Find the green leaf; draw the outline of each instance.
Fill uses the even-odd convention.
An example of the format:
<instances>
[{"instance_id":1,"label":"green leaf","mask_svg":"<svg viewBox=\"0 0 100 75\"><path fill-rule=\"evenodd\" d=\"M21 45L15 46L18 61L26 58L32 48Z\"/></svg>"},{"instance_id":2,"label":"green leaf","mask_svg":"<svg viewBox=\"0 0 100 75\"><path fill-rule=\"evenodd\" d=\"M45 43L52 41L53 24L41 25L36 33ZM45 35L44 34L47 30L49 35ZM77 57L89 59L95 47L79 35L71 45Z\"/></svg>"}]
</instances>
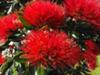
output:
<instances>
[{"instance_id":1,"label":"green leaf","mask_svg":"<svg viewBox=\"0 0 100 75\"><path fill-rule=\"evenodd\" d=\"M91 72L91 75L100 75L100 67L97 67L96 69Z\"/></svg>"},{"instance_id":2,"label":"green leaf","mask_svg":"<svg viewBox=\"0 0 100 75\"><path fill-rule=\"evenodd\" d=\"M7 61L2 65L1 64L0 70L1 74L5 75L5 73L7 70L7 69L11 67L13 63L13 59L12 58Z\"/></svg>"},{"instance_id":3,"label":"green leaf","mask_svg":"<svg viewBox=\"0 0 100 75\"><path fill-rule=\"evenodd\" d=\"M92 73L91 71L92 75L100 75L100 55L98 55L97 58L97 67L95 68L96 69L92 71Z\"/></svg>"},{"instance_id":4,"label":"green leaf","mask_svg":"<svg viewBox=\"0 0 100 75\"><path fill-rule=\"evenodd\" d=\"M76 32L72 32L72 37L76 39L79 39L80 38L78 33Z\"/></svg>"},{"instance_id":5,"label":"green leaf","mask_svg":"<svg viewBox=\"0 0 100 75\"><path fill-rule=\"evenodd\" d=\"M25 65L24 63L25 69L24 75L30 75L29 65L31 64L27 63Z\"/></svg>"},{"instance_id":6,"label":"green leaf","mask_svg":"<svg viewBox=\"0 0 100 75\"><path fill-rule=\"evenodd\" d=\"M12 69L13 75L19 75L17 70L16 67L13 67Z\"/></svg>"},{"instance_id":7,"label":"green leaf","mask_svg":"<svg viewBox=\"0 0 100 75\"><path fill-rule=\"evenodd\" d=\"M14 60L17 60L15 61L20 63L24 63L28 60L24 58L19 58Z\"/></svg>"},{"instance_id":8,"label":"green leaf","mask_svg":"<svg viewBox=\"0 0 100 75\"><path fill-rule=\"evenodd\" d=\"M100 55L98 55L97 58L97 66L99 66L100 68Z\"/></svg>"},{"instance_id":9,"label":"green leaf","mask_svg":"<svg viewBox=\"0 0 100 75\"><path fill-rule=\"evenodd\" d=\"M7 70L8 69L12 66L13 62L14 59L22 54L23 54L23 52L20 52L16 53L16 54L13 58L9 58L9 60L7 60L2 66L1 64L0 70L1 74L5 75L5 73Z\"/></svg>"},{"instance_id":10,"label":"green leaf","mask_svg":"<svg viewBox=\"0 0 100 75\"><path fill-rule=\"evenodd\" d=\"M29 25L22 16L19 15L19 18L22 23L27 30L30 29L34 28L32 27L34 26Z\"/></svg>"},{"instance_id":11,"label":"green leaf","mask_svg":"<svg viewBox=\"0 0 100 75\"><path fill-rule=\"evenodd\" d=\"M37 75L46 75L46 73L44 67L41 65L37 68L35 73L37 73Z\"/></svg>"}]
</instances>

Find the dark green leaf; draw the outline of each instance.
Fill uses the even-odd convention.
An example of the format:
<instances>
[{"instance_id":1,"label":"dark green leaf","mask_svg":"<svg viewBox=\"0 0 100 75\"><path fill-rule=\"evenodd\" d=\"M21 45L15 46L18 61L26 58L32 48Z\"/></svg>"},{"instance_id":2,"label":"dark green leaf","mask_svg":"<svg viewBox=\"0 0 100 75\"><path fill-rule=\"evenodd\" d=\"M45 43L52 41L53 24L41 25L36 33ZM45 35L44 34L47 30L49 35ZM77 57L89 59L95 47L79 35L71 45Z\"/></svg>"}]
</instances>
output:
<instances>
[{"instance_id":1,"label":"dark green leaf","mask_svg":"<svg viewBox=\"0 0 100 75\"><path fill-rule=\"evenodd\" d=\"M30 25L26 22L28 21L24 21L26 20L21 16L19 14L19 18L22 23L27 30L30 29L34 28L33 27L33 26Z\"/></svg>"}]
</instances>

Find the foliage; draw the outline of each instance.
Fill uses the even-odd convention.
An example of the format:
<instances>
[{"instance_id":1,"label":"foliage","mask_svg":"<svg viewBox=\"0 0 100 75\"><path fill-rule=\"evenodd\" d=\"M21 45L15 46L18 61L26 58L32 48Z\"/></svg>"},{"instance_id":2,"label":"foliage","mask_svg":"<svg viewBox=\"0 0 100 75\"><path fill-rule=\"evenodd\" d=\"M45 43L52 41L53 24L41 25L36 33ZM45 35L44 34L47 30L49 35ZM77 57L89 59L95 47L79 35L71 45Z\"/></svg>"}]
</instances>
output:
<instances>
[{"instance_id":1,"label":"foliage","mask_svg":"<svg viewBox=\"0 0 100 75\"><path fill-rule=\"evenodd\" d=\"M94 0L83 0L32 0L0 0L0 75L100 75L100 71L99 73L100 67L100 1ZM91 10L88 10L90 6Z\"/></svg>"}]
</instances>

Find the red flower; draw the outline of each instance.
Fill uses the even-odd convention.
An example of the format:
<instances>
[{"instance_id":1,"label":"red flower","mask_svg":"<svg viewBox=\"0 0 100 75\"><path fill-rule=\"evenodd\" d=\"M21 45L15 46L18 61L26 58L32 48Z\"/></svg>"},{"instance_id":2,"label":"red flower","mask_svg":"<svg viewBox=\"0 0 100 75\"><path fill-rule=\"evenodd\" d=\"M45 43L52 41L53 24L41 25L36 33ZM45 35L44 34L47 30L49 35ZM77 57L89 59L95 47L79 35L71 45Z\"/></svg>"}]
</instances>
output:
<instances>
[{"instance_id":1,"label":"red flower","mask_svg":"<svg viewBox=\"0 0 100 75\"><path fill-rule=\"evenodd\" d=\"M79 48L73 40L67 36L64 32L53 31L49 32L51 31L33 31L28 35L26 37L25 42L22 47L22 50L26 53L25 57L32 63L35 65L36 64L41 63L45 66L49 65L53 67L54 68L61 67L61 68L66 66L67 65L73 65L77 63L78 63L78 62L80 59L80 50Z\"/></svg>"},{"instance_id":2,"label":"red flower","mask_svg":"<svg viewBox=\"0 0 100 75\"><path fill-rule=\"evenodd\" d=\"M93 53L97 55L98 54L100 54L99 48L97 47L96 43L92 40L86 40L85 43L87 47L87 49L89 49L93 51Z\"/></svg>"},{"instance_id":3,"label":"red flower","mask_svg":"<svg viewBox=\"0 0 100 75\"><path fill-rule=\"evenodd\" d=\"M96 66L96 56L98 56L91 51L92 50L87 50L84 54L83 52L83 56L86 61L89 68L90 69L94 69Z\"/></svg>"},{"instance_id":4,"label":"red flower","mask_svg":"<svg viewBox=\"0 0 100 75\"><path fill-rule=\"evenodd\" d=\"M12 14L2 17L0 21L0 27L2 31L9 31L7 32L11 31L14 31L18 29L18 28L22 28L22 24L21 23L18 19L18 15L15 13L13 14Z\"/></svg>"},{"instance_id":5,"label":"red flower","mask_svg":"<svg viewBox=\"0 0 100 75\"><path fill-rule=\"evenodd\" d=\"M12 34L12 32L17 30L18 28L22 28L23 27L21 23L18 19L18 15L14 13L15 14L12 14L5 16L1 18L0 19L0 44L1 42L0 46L2 46L2 44L3 44L7 41L7 37Z\"/></svg>"},{"instance_id":6,"label":"red flower","mask_svg":"<svg viewBox=\"0 0 100 75\"><path fill-rule=\"evenodd\" d=\"M90 69L94 69L96 66L96 58L97 54L100 54L99 50L96 45L92 40L86 40L85 44L87 45L87 50L83 53L83 57L87 62L88 66Z\"/></svg>"},{"instance_id":7,"label":"red flower","mask_svg":"<svg viewBox=\"0 0 100 75\"><path fill-rule=\"evenodd\" d=\"M52 27L53 25L53 27L60 26L62 23L63 25L64 17L64 11L63 7L56 4L52 3L48 1L49 2L45 1L38 1L34 2L29 5L28 4L24 10L24 17L26 21L35 26L48 25Z\"/></svg>"},{"instance_id":8,"label":"red flower","mask_svg":"<svg viewBox=\"0 0 100 75\"><path fill-rule=\"evenodd\" d=\"M7 34L4 32L0 31L0 47L5 44L7 40L8 34Z\"/></svg>"},{"instance_id":9,"label":"red flower","mask_svg":"<svg viewBox=\"0 0 100 75\"><path fill-rule=\"evenodd\" d=\"M0 55L0 65L4 63L4 57L3 59L2 55Z\"/></svg>"},{"instance_id":10,"label":"red flower","mask_svg":"<svg viewBox=\"0 0 100 75\"><path fill-rule=\"evenodd\" d=\"M100 29L100 3L99 5L100 2L96 1L98 0L65 0L65 1L66 15L69 16L73 17L77 19L81 19L86 21L92 24L94 24L92 25L98 28L99 27Z\"/></svg>"}]
</instances>

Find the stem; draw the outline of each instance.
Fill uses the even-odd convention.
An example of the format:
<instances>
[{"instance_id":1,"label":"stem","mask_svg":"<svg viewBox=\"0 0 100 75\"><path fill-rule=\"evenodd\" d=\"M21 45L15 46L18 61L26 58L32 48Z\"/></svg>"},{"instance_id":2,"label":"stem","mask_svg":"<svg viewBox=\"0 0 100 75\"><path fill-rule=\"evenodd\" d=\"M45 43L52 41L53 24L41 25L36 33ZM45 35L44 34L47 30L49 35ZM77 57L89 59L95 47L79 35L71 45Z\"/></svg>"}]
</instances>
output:
<instances>
[{"instance_id":1,"label":"stem","mask_svg":"<svg viewBox=\"0 0 100 75\"><path fill-rule=\"evenodd\" d=\"M26 69L24 73L24 75L30 75L30 72L29 67L30 63L26 63L25 67Z\"/></svg>"},{"instance_id":2,"label":"stem","mask_svg":"<svg viewBox=\"0 0 100 75\"><path fill-rule=\"evenodd\" d=\"M36 68L35 75L46 75L45 69L44 66L40 65L40 66Z\"/></svg>"}]
</instances>

